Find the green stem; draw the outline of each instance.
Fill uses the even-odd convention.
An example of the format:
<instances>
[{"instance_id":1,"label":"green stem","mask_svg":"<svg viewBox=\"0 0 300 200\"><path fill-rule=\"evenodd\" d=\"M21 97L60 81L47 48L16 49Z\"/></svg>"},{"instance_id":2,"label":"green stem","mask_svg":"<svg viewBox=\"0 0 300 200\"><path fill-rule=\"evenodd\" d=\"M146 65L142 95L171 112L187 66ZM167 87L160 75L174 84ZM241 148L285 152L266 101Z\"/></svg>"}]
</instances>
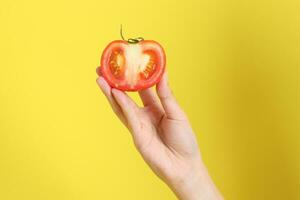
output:
<instances>
[{"instance_id":1,"label":"green stem","mask_svg":"<svg viewBox=\"0 0 300 200\"><path fill-rule=\"evenodd\" d=\"M122 24L121 25L120 32L121 38L125 41L126 41L131 44L135 44L139 43L139 42L144 40L144 38L142 37L133 38L129 38L128 40L125 39L123 35Z\"/></svg>"}]
</instances>

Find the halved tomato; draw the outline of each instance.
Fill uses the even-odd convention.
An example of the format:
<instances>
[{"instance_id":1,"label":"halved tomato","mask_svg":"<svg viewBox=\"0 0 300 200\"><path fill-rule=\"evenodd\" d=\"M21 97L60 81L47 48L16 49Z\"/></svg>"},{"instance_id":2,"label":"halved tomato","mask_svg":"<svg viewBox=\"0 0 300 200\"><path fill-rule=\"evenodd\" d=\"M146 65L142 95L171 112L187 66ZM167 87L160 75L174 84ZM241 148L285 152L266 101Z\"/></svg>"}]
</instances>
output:
<instances>
[{"instance_id":1,"label":"halved tomato","mask_svg":"<svg viewBox=\"0 0 300 200\"><path fill-rule=\"evenodd\" d=\"M106 80L111 87L116 88L123 91L136 91L145 89L150 87L156 84L161 78L164 72L165 68L166 59L164 51L162 47L157 42L150 40L145 40L132 42L123 40L117 40L112 42L107 46L103 52L101 59L101 64L100 73Z\"/></svg>"}]
</instances>

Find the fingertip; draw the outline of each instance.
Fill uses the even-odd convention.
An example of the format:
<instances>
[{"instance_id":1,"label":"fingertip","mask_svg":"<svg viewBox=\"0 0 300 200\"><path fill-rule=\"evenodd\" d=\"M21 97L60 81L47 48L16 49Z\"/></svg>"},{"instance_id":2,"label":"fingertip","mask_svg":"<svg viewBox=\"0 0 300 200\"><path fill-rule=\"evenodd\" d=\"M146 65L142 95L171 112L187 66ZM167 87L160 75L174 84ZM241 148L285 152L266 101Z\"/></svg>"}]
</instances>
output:
<instances>
[{"instance_id":1,"label":"fingertip","mask_svg":"<svg viewBox=\"0 0 300 200\"><path fill-rule=\"evenodd\" d=\"M112 88L111 93L112 91L113 96L118 96L118 92L120 91L116 90L118 89Z\"/></svg>"},{"instance_id":2,"label":"fingertip","mask_svg":"<svg viewBox=\"0 0 300 200\"><path fill-rule=\"evenodd\" d=\"M110 87L106 81L103 77L98 77L96 81L101 90L105 93L105 94L110 92Z\"/></svg>"},{"instance_id":3,"label":"fingertip","mask_svg":"<svg viewBox=\"0 0 300 200\"><path fill-rule=\"evenodd\" d=\"M142 101L144 106L152 105L153 104L157 102L157 100L153 90L151 89L153 88L149 88L142 90L138 91L140 97Z\"/></svg>"},{"instance_id":4,"label":"fingertip","mask_svg":"<svg viewBox=\"0 0 300 200\"><path fill-rule=\"evenodd\" d=\"M164 93L169 89L168 82L168 76L167 72L165 72L162 77L158 84L157 85L156 89L159 96L160 95Z\"/></svg>"},{"instance_id":5,"label":"fingertip","mask_svg":"<svg viewBox=\"0 0 300 200\"><path fill-rule=\"evenodd\" d=\"M112 91L111 89L113 95L115 95L117 93L117 89L113 88L112 87Z\"/></svg>"},{"instance_id":6,"label":"fingertip","mask_svg":"<svg viewBox=\"0 0 300 200\"><path fill-rule=\"evenodd\" d=\"M97 82L99 86L106 84L104 83L105 81L103 77L99 77L96 79L96 83Z\"/></svg>"},{"instance_id":7,"label":"fingertip","mask_svg":"<svg viewBox=\"0 0 300 200\"><path fill-rule=\"evenodd\" d=\"M120 98L123 94L123 92L117 89L113 88L112 89L112 93L115 98Z\"/></svg>"},{"instance_id":8,"label":"fingertip","mask_svg":"<svg viewBox=\"0 0 300 200\"><path fill-rule=\"evenodd\" d=\"M168 81L168 76L167 72L164 72L163 76L162 77L160 82L163 83L165 83L165 85Z\"/></svg>"},{"instance_id":9,"label":"fingertip","mask_svg":"<svg viewBox=\"0 0 300 200\"><path fill-rule=\"evenodd\" d=\"M122 108L123 107L127 107L130 106L128 107L136 106L132 99L124 92L120 90L113 88L112 87L112 91L111 91L113 96Z\"/></svg>"},{"instance_id":10,"label":"fingertip","mask_svg":"<svg viewBox=\"0 0 300 200\"><path fill-rule=\"evenodd\" d=\"M117 89L113 88L112 88L111 92L114 98L122 108L124 106L127 104L126 101L126 97L124 93L124 92L121 91Z\"/></svg>"},{"instance_id":11,"label":"fingertip","mask_svg":"<svg viewBox=\"0 0 300 200\"><path fill-rule=\"evenodd\" d=\"M101 76L101 67L97 67L96 70L96 72L98 76Z\"/></svg>"}]
</instances>

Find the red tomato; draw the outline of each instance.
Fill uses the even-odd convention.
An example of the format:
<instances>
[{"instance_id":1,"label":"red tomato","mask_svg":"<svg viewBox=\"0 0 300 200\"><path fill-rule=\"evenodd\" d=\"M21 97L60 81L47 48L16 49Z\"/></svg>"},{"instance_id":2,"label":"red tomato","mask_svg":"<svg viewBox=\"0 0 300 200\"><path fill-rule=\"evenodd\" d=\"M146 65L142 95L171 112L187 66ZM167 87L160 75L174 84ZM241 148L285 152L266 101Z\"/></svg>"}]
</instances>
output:
<instances>
[{"instance_id":1,"label":"red tomato","mask_svg":"<svg viewBox=\"0 0 300 200\"><path fill-rule=\"evenodd\" d=\"M101 64L100 73L105 79L111 87L116 88L123 91L136 91L145 89L150 87L156 84L161 78L164 72L165 68L166 59L164 51L162 47L157 42L150 40L134 41L134 43L129 41L121 40L117 40L112 42L107 46L103 52L101 59Z\"/></svg>"}]
</instances>

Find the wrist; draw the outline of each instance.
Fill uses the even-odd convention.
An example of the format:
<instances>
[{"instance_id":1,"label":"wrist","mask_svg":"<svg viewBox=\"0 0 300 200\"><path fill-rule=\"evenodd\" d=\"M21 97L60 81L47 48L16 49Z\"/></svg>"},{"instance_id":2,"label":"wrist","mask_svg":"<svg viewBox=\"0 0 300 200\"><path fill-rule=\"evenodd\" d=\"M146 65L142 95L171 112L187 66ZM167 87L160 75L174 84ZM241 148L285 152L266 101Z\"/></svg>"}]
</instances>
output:
<instances>
[{"instance_id":1,"label":"wrist","mask_svg":"<svg viewBox=\"0 0 300 200\"><path fill-rule=\"evenodd\" d=\"M204 164L202 161L198 161L189 169L187 171L181 178L179 178L171 183L171 187L177 197L181 200L219 200L223 199L212 181Z\"/></svg>"}]
</instances>

